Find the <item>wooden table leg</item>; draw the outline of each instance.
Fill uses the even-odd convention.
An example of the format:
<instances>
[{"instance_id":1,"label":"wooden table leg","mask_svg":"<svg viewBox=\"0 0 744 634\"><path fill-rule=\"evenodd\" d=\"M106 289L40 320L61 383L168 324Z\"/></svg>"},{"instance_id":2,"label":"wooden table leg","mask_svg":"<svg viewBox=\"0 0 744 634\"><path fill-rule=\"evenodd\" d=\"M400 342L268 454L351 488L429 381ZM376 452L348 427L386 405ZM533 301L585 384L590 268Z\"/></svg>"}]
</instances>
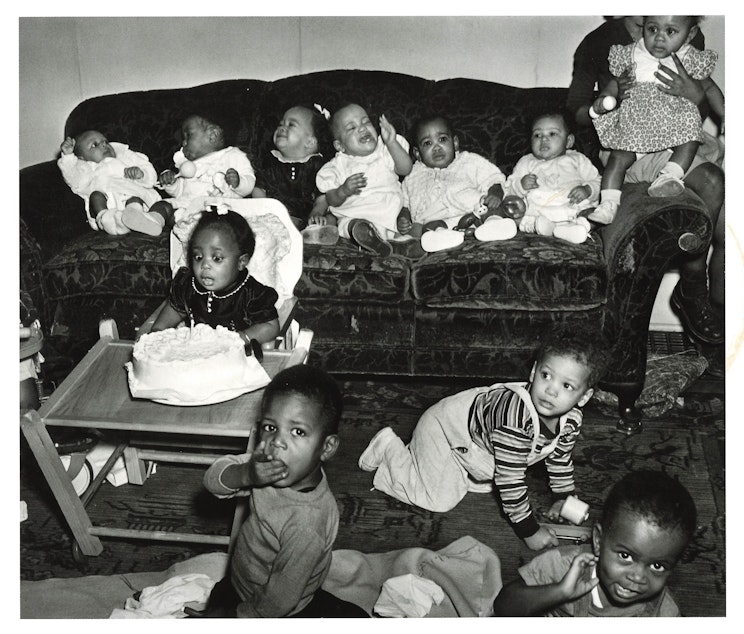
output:
<instances>
[{"instance_id":1,"label":"wooden table leg","mask_svg":"<svg viewBox=\"0 0 744 634\"><path fill-rule=\"evenodd\" d=\"M87 556L98 556L103 549L100 539L89 532L92 527L90 519L81 501L75 491L69 476L66 472L47 430L37 411L29 410L21 415L20 422L21 429L38 464L65 518L82 553Z\"/></svg>"},{"instance_id":2,"label":"wooden table leg","mask_svg":"<svg viewBox=\"0 0 744 634\"><path fill-rule=\"evenodd\" d=\"M143 485L148 476L146 466L144 460L140 459L136 448L129 446L124 451L124 459L127 477L129 483L132 484Z\"/></svg>"}]
</instances>

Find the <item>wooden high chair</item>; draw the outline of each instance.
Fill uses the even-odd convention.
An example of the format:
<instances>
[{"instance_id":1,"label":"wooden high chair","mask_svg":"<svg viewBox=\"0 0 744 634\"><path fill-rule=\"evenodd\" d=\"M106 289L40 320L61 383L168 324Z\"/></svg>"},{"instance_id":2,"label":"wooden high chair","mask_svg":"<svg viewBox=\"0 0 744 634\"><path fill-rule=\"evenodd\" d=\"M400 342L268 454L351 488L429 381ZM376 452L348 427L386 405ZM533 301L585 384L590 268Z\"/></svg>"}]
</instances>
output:
<instances>
[{"instance_id":1,"label":"wooden high chair","mask_svg":"<svg viewBox=\"0 0 744 634\"><path fill-rule=\"evenodd\" d=\"M244 451L253 447L260 406L262 389L227 401L198 407L158 404L145 399L131 398L123 363L131 359L132 341L119 340L116 322L104 319L99 325L100 340L38 410L29 410L21 414L21 429L74 536L73 555L78 559L101 554L102 547L99 537L110 537L206 543L231 547L246 510L246 497L238 501L230 535L206 535L94 526L85 509L119 457L124 459L128 484L143 484L152 473L151 462L210 465L217 457L227 452L224 440L229 439L229 451ZM245 216L256 232L256 251L248 266L253 276L277 289L282 336L276 345L264 347L262 364L271 377L286 367L306 362L314 332L301 328L291 317L296 301L292 290L302 271L302 240L283 205L274 199L228 201L231 208ZM111 431L119 440L114 452L86 490L79 497L71 484L76 474L66 472L46 429L47 425ZM183 253L180 240L172 236L174 271ZM143 325L139 333L149 330L156 316L155 312Z\"/></svg>"}]
</instances>

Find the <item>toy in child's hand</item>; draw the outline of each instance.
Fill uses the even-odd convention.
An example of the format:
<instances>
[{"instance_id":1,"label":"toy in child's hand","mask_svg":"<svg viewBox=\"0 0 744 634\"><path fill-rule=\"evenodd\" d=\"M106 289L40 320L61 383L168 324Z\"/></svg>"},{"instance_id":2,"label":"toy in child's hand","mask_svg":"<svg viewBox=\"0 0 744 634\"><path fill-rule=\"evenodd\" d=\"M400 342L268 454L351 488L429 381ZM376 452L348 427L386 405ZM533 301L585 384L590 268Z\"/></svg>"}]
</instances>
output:
<instances>
[{"instance_id":1,"label":"toy in child's hand","mask_svg":"<svg viewBox=\"0 0 744 634\"><path fill-rule=\"evenodd\" d=\"M612 110L616 107L617 103L616 98L610 95L608 95L603 98L602 102L602 106L607 113Z\"/></svg>"},{"instance_id":2,"label":"toy in child's hand","mask_svg":"<svg viewBox=\"0 0 744 634\"><path fill-rule=\"evenodd\" d=\"M582 501L574 495L568 495L560 510L560 516L574 524L578 525L581 524L588 519L589 513L589 505Z\"/></svg>"},{"instance_id":3,"label":"toy in child's hand","mask_svg":"<svg viewBox=\"0 0 744 634\"><path fill-rule=\"evenodd\" d=\"M176 179L180 177L189 179L194 177L196 174L196 164L187 160L182 163L178 172L174 174L172 170L164 170L160 175L160 179L155 186L162 187L175 183ZM170 176L164 183L163 178L166 173Z\"/></svg>"},{"instance_id":4,"label":"toy in child's hand","mask_svg":"<svg viewBox=\"0 0 744 634\"><path fill-rule=\"evenodd\" d=\"M179 171L176 176L186 178L193 178L196 173L196 165L191 161L187 160L181 164Z\"/></svg>"},{"instance_id":5,"label":"toy in child's hand","mask_svg":"<svg viewBox=\"0 0 744 634\"><path fill-rule=\"evenodd\" d=\"M508 195L503 199L501 208L506 216L515 220L521 219L526 214L526 204L522 197L514 195Z\"/></svg>"}]
</instances>

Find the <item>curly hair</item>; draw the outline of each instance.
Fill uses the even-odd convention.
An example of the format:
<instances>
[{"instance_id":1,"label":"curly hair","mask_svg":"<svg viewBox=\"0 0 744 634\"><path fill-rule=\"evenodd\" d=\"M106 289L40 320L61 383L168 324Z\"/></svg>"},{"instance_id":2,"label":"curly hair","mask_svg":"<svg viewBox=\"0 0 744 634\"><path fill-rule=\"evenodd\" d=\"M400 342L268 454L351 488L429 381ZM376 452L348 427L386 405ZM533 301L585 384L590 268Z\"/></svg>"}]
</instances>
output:
<instances>
[{"instance_id":1,"label":"curly hair","mask_svg":"<svg viewBox=\"0 0 744 634\"><path fill-rule=\"evenodd\" d=\"M337 384L333 378L321 369L306 365L296 365L285 369L276 375L265 389L262 401L262 411L266 411L275 397L279 395L294 394L304 397L320 406L322 422L326 436L338 433L339 424L343 409L342 394Z\"/></svg>"},{"instance_id":2,"label":"curly hair","mask_svg":"<svg viewBox=\"0 0 744 634\"><path fill-rule=\"evenodd\" d=\"M601 523L608 530L621 514L636 514L661 529L673 531L680 530L689 541L695 533L697 526L697 513L695 504L690 494L682 484L664 472L648 470L640 470L628 474L613 486L605 502Z\"/></svg>"},{"instance_id":3,"label":"curly hair","mask_svg":"<svg viewBox=\"0 0 744 634\"><path fill-rule=\"evenodd\" d=\"M204 211L192 232L189 242L188 252L189 262L193 256L193 244L198 233L207 229L211 229L232 237L235 241L241 255L247 255L249 259L253 255L255 248L255 236L246 219L235 211L229 210L223 214L211 211Z\"/></svg>"},{"instance_id":4,"label":"curly hair","mask_svg":"<svg viewBox=\"0 0 744 634\"><path fill-rule=\"evenodd\" d=\"M594 387L602 378L606 372L609 359L608 344L599 333L586 328L563 328L554 330L545 335L536 353L536 360L539 364L547 354L571 357L588 369L587 383L588 387Z\"/></svg>"}]
</instances>

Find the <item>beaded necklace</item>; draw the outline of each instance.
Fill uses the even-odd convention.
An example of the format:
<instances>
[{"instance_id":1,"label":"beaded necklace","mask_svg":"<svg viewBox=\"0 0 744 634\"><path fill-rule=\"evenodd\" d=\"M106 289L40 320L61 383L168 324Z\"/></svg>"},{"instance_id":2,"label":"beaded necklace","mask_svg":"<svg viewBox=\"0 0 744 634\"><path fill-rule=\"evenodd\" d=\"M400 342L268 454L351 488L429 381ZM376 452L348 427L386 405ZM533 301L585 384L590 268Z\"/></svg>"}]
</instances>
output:
<instances>
[{"instance_id":1,"label":"beaded necklace","mask_svg":"<svg viewBox=\"0 0 744 634\"><path fill-rule=\"evenodd\" d=\"M192 275L192 288L199 296L207 296L207 312L211 314L212 308L212 300L217 299L219 300L228 298L238 292L246 283L250 276L247 271L244 279L237 287L227 294L221 296L212 291L200 291L195 284L195 279Z\"/></svg>"}]
</instances>

